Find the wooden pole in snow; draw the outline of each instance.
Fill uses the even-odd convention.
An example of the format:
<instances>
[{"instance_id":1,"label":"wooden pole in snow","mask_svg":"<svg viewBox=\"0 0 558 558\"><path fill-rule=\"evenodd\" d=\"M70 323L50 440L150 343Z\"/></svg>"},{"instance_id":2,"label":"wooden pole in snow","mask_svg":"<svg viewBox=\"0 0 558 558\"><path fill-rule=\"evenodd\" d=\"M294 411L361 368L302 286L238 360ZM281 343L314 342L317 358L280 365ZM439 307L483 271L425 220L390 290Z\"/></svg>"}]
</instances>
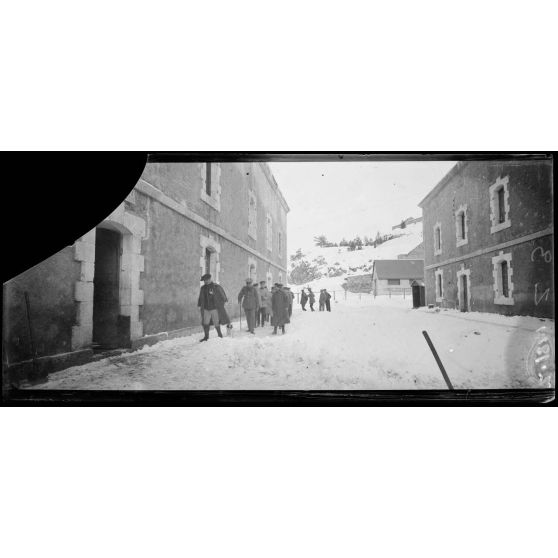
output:
<instances>
[{"instance_id":1,"label":"wooden pole in snow","mask_svg":"<svg viewBox=\"0 0 558 558\"><path fill-rule=\"evenodd\" d=\"M425 338L430 348L439 367L441 371L443 377L448 387L448 389L453 391L454 389L442 363L427 332L422 330L423 335Z\"/></svg>"}]
</instances>

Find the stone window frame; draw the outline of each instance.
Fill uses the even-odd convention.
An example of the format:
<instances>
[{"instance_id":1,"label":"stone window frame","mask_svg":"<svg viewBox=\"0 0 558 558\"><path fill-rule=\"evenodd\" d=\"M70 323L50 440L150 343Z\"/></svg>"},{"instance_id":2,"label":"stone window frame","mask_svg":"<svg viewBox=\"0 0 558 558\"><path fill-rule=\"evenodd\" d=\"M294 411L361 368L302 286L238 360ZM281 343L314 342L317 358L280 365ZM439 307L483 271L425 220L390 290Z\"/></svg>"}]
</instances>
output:
<instances>
[{"instance_id":1,"label":"stone window frame","mask_svg":"<svg viewBox=\"0 0 558 558\"><path fill-rule=\"evenodd\" d=\"M498 255L492 258L493 272L494 305L514 305L513 292L514 287L512 279L513 274L512 259L512 252L505 253L501 250ZM502 291L501 264L505 261L507 262L508 297L503 296Z\"/></svg>"},{"instance_id":2,"label":"stone window frame","mask_svg":"<svg viewBox=\"0 0 558 558\"><path fill-rule=\"evenodd\" d=\"M489 187L490 209L490 217L491 225L490 232L493 234L507 228L511 227L509 193L509 174L504 177L499 176L497 180ZM503 188L504 190L504 202L505 218L504 222L499 223L499 214L498 191Z\"/></svg>"},{"instance_id":3,"label":"stone window frame","mask_svg":"<svg viewBox=\"0 0 558 558\"><path fill-rule=\"evenodd\" d=\"M271 269L268 269L267 273L266 274L266 283L269 290L270 290L273 284L273 275Z\"/></svg>"},{"instance_id":4,"label":"stone window frame","mask_svg":"<svg viewBox=\"0 0 558 558\"><path fill-rule=\"evenodd\" d=\"M267 212L266 217L266 247L269 252L272 252L273 248L273 222L272 218L271 213Z\"/></svg>"},{"instance_id":5,"label":"stone window frame","mask_svg":"<svg viewBox=\"0 0 558 558\"><path fill-rule=\"evenodd\" d=\"M218 237L210 233L205 234L201 232L200 237L201 254L199 263L201 272L200 277L205 274L206 262L206 250L209 249L215 256L215 268L214 277L212 273L212 279L215 283L219 283L219 278L221 271L220 258L221 246Z\"/></svg>"},{"instance_id":6,"label":"stone window frame","mask_svg":"<svg viewBox=\"0 0 558 558\"><path fill-rule=\"evenodd\" d=\"M468 244L468 225L467 212L468 208L466 204L459 207L455 212L456 236L456 248ZM461 234L462 233L461 226L461 217L462 213L464 216L464 234L465 232L464 239Z\"/></svg>"},{"instance_id":7,"label":"stone window frame","mask_svg":"<svg viewBox=\"0 0 558 558\"><path fill-rule=\"evenodd\" d=\"M248 271L247 278L251 278L254 282L258 279L257 274L257 259L249 255L248 260ZM252 270L253 268L253 272L252 274Z\"/></svg>"},{"instance_id":8,"label":"stone window frame","mask_svg":"<svg viewBox=\"0 0 558 558\"><path fill-rule=\"evenodd\" d=\"M434 254L435 256L443 254L442 253L443 240L442 237L442 229L441 222L439 222L434 225L433 229L434 233ZM438 238L437 231L439 231L439 235L440 243L439 248L437 242Z\"/></svg>"},{"instance_id":9,"label":"stone window frame","mask_svg":"<svg viewBox=\"0 0 558 558\"><path fill-rule=\"evenodd\" d=\"M444 287L443 278L443 269L440 269L435 271L435 301L441 303L443 300ZM438 288L438 284L440 284L440 293L438 289ZM440 277L440 281L438 281L438 277Z\"/></svg>"},{"instance_id":10,"label":"stone window frame","mask_svg":"<svg viewBox=\"0 0 558 558\"><path fill-rule=\"evenodd\" d=\"M208 163L200 163L201 188L200 193L201 199L217 211L221 211L221 164L219 163ZM207 165L211 165L211 195L208 195L206 191L206 181Z\"/></svg>"},{"instance_id":11,"label":"stone window frame","mask_svg":"<svg viewBox=\"0 0 558 558\"><path fill-rule=\"evenodd\" d=\"M470 277L471 269L466 269L463 263L460 268L456 274L457 278L458 296L458 306L461 310L461 305L462 289L461 285L462 283L461 279L464 275L466 277L467 285L467 307L468 311L471 311L471 284Z\"/></svg>"},{"instance_id":12,"label":"stone window frame","mask_svg":"<svg viewBox=\"0 0 558 558\"><path fill-rule=\"evenodd\" d=\"M257 198L255 193L253 190L249 190L248 220L248 235L255 240L257 240Z\"/></svg>"}]
</instances>

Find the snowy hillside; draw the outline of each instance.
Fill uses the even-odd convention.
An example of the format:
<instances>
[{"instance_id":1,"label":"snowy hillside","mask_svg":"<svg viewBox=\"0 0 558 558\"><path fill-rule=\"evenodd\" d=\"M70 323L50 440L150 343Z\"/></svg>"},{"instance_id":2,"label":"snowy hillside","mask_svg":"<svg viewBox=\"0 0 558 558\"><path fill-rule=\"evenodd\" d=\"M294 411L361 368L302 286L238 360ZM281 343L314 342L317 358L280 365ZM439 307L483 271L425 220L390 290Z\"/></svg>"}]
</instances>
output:
<instances>
[{"instance_id":1,"label":"snowy hillside","mask_svg":"<svg viewBox=\"0 0 558 558\"><path fill-rule=\"evenodd\" d=\"M322 274L322 278L302 285L293 285L293 290L296 291L305 286L309 286L315 291L324 288L338 291L343 290L341 286L348 275L352 275L372 272L373 262L378 259L397 259L397 255L409 253L423 241L422 222L408 225L405 229L396 229L393 233L401 236L384 242L375 248L371 246L364 246L362 250L348 251L346 247L333 247L325 248L315 247L303 253L303 259L318 267ZM292 269L294 262L289 262L289 269ZM339 273L336 277L331 275Z\"/></svg>"}]
</instances>

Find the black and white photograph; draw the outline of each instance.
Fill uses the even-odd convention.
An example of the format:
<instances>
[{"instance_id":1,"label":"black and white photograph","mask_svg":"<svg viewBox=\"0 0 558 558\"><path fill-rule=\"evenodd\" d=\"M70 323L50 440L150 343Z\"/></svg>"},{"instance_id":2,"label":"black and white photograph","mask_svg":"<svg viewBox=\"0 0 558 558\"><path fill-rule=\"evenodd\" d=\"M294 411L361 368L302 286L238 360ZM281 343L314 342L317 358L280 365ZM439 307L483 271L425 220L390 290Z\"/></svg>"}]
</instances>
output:
<instances>
[{"instance_id":1,"label":"black and white photograph","mask_svg":"<svg viewBox=\"0 0 558 558\"><path fill-rule=\"evenodd\" d=\"M553 241L553 160L551 154L450 160L404 155L315 155L296 154L270 161L221 162L217 161L181 162L181 154L151 154L135 187L109 215L74 243L4 284L4 384L18 390L110 390L114 391L173 390L469 390L555 388Z\"/></svg>"},{"instance_id":2,"label":"black and white photograph","mask_svg":"<svg viewBox=\"0 0 558 558\"><path fill-rule=\"evenodd\" d=\"M0 40L0 176L2 208L2 382L0 404L0 555L11 558L545 558L556 555L557 487L552 474L558 467L556 439L554 206L558 147L556 2L427 1L188 1L102 0L87 2L29 0L2 4Z\"/></svg>"}]
</instances>

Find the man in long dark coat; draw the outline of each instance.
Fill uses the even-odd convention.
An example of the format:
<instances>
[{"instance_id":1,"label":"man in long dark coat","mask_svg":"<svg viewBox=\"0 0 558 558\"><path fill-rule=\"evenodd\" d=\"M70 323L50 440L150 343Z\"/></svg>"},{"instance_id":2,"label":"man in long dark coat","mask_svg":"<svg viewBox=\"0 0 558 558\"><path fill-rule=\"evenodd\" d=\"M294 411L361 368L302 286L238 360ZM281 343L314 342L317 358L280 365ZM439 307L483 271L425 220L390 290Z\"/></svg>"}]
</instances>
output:
<instances>
[{"instance_id":1,"label":"man in long dark coat","mask_svg":"<svg viewBox=\"0 0 558 558\"><path fill-rule=\"evenodd\" d=\"M303 311L307 311L305 307L308 300L308 296L303 288L301 291L300 303Z\"/></svg>"},{"instance_id":2,"label":"man in long dark coat","mask_svg":"<svg viewBox=\"0 0 558 558\"><path fill-rule=\"evenodd\" d=\"M223 337L219 323L224 323L231 324L224 306L227 301L226 294L221 286L213 282L210 274L204 274L201 279L204 283L200 290L198 301L198 306L201 312L204 336L199 342L207 341L209 337L210 324L213 323L219 337Z\"/></svg>"},{"instance_id":3,"label":"man in long dark coat","mask_svg":"<svg viewBox=\"0 0 558 558\"><path fill-rule=\"evenodd\" d=\"M309 303L312 312L314 311L313 304L314 306L315 300L315 296L310 287L308 287L309 295L308 293Z\"/></svg>"},{"instance_id":4,"label":"man in long dark coat","mask_svg":"<svg viewBox=\"0 0 558 558\"><path fill-rule=\"evenodd\" d=\"M331 295L326 291L328 290L324 289L325 301L325 306L327 311L330 312L331 310L330 303Z\"/></svg>"},{"instance_id":5,"label":"man in long dark coat","mask_svg":"<svg viewBox=\"0 0 558 558\"><path fill-rule=\"evenodd\" d=\"M273 323L274 329L272 334L277 334L277 328L281 326L282 333L285 334L285 324L290 323L289 314L289 304L292 300L283 289L281 283L275 283L276 289L272 295Z\"/></svg>"},{"instance_id":6,"label":"man in long dark coat","mask_svg":"<svg viewBox=\"0 0 558 558\"><path fill-rule=\"evenodd\" d=\"M253 334L255 334L254 329L256 321L256 313L258 312L261 305L260 296L258 290L253 285L252 279L248 278L246 281L246 285L242 288L238 296L238 302L242 304L245 312L248 325L248 331Z\"/></svg>"},{"instance_id":7,"label":"man in long dark coat","mask_svg":"<svg viewBox=\"0 0 558 558\"><path fill-rule=\"evenodd\" d=\"M325 293L325 289L321 289L320 291L319 300L319 311L324 311L325 305L325 298L326 300Z\"/></svg>"}]
</instances>

